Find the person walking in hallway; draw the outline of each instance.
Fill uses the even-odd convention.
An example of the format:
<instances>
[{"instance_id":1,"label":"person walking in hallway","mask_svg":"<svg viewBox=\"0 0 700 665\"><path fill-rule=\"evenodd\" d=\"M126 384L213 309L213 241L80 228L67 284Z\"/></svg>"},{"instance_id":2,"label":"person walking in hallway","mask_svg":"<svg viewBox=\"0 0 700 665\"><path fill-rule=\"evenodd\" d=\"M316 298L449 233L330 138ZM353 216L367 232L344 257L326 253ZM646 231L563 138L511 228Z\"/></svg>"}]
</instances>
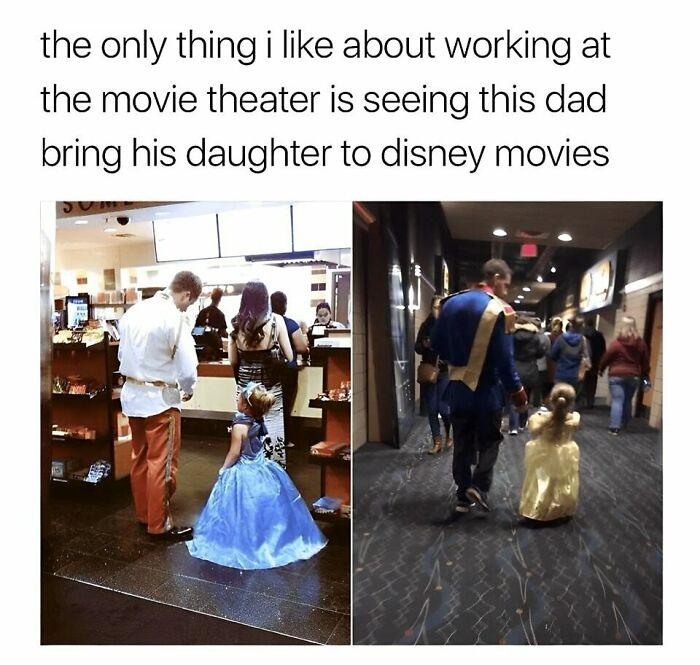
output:
<instances>
[{"instance_id":1,"label":"person walking in hallway","mask_svg":"<svg viewBox=\"0 0 700 665\"><path fill-rule=\"evenodd\" d=\"M527 397L514 363L511 333L515 323L515 312L501 299L506 298L511 279L511 270L503 260L491 259L483 265L483 280L473 288L447 297L441 303L442 308L431 337L431 347L449 366L450 383L448 388L454 439L452 471L457 490L455 511L468 512L471 503L486 511L490 510L488 495L502 437L500 429L504 406L504 387L518 409L527 409Z\"/></svg>"},{"instance_id":2,"label":"person walking in hallway","mask_svg":"<svg viewBox=\"0 0 700 665\"><path fill-rule=\"evenodd\" d=\"M415 345L415 352L421 356L421 362L437 367L437 374L435 382L427 382L421 383L421 395L426 407L432 439L432 447L428 452L435 455L441 451L443 442L441 434L439 416L441 416L445 431L445 448L451 448L452 440L450 436L450 409L445 399L445 394L449 383L448 368L431 347L431 335L440 313L440 303L442 296L434 295L431 302L431 312L424 322L420 326Z\"/></svg>"},{"instance_id":3,"label":"person walking in hallway","mask_svg":"<svg viewBox=\"0 0 700 665\"><path fill-rule=\"evenodd\" d=\"M601 360L599 370L600 376L607 368L609 388L611 400L609 428L610 433L615 436L619 434L621 428L626 428L632 415L632 400L642 378L648 377L650 370L649 351L647 345L637 332L636 322L633 317L623 316L621 327L616 339L609 345Z\"/></svg>"},{"instance_id":4,"label":"person walking in hallway","mask_svg":"<svg viewBox=\"0 0 700 665\"><path fill-rule=\"evenodd\" d=\"M586 320L583 332L589 344L591 355L590 359L591 367L587 370L584 378L583 393L583 406L587 408L594 408L595 404L595 398L597 387L600 362L606 350L606 342L604 336L595 328L595 319L589 316Z\"/></svg>"},{"instance_id":5,"label":"person walking in hallway","mask_svg":"<svg viewBox=\"0 0 700 665\"><path fill-rule=\"evenodd\" d=\"M197 354L185 312L199 297L202 287L200 278L188 270L176 273L168 288L130 308L120 320L119 371L126 378L121 394L122 410L128 416L132 435L132 455L131 484L137 519L154 538L178 541L192 539L192 528L174 526L170 509L170 499L175 491L180 445L180 405L192 397L197 378Z\"/></svg>"}]
</instances>

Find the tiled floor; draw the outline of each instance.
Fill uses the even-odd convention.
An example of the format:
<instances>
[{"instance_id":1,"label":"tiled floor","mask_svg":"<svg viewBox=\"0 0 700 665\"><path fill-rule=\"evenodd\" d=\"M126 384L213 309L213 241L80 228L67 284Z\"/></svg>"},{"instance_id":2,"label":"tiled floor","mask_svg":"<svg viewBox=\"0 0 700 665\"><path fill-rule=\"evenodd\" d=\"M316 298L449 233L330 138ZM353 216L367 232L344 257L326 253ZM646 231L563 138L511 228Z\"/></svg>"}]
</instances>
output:
<instances>
[{"instance_id":1,"label":"tiled floor","mask_svg":"<svg viewBox=\"0 0 700 665\"><path fill-rule=\"evenodd\" d=\"M51 496L48 533L43 538L42 566L45 573L90 584L314 643L347 644L350 639L350 540L347 526L333 526L319 522L330 543L314 558L276 569L259 571L242 571L223 567L191 557L184 543L168 545L152 542L135 521L127 480L108 488L79 487L80 493L54 491ZM171 502L177 524L192 524L207 498L228 445L226 440L185 435L183 440L177 490ZM288 449L288 472L308 503L317 498L320 487L319 467L306 463L308 449L299 446Z\"/></svg>"}]
</instances>

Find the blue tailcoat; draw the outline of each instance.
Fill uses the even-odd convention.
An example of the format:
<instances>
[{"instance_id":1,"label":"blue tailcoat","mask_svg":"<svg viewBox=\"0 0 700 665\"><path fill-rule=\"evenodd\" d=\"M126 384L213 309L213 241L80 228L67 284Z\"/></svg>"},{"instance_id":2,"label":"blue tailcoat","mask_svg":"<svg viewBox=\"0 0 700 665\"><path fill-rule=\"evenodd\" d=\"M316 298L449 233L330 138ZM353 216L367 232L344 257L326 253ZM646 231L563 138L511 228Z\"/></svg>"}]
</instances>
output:
<instances>
[{"instance_id":1,"label":"blue tailcoat","mask_svg":"<svg viewBox=\"0 0 700 665\"><path fill-rule=\"evenodd\" d=\"M522 385L514 363L512 336L506 333L504 313L500 313L494 326L476 389L472 390L461 381L450 381L447 397L451 404L453 415L472 413L476 411L497 411L503 408L505 400L504 392L513 393L519 390ZM453 366L467 366L472 346L481 318L493 297L482 289L476 288L446 297L442 302L442 308L431 336L431 347L439 353L440 358Z\"/></svg>"}]
</instances>

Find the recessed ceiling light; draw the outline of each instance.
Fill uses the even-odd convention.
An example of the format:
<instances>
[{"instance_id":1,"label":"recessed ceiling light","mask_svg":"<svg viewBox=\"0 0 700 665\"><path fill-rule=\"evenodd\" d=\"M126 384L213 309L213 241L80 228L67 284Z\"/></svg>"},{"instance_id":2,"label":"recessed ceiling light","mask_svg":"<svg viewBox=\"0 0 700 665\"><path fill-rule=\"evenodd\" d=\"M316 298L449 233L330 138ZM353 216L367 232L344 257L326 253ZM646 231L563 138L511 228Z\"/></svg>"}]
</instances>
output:
<instances>
[{"instance_id":1,"label":"recessed ceiling light","mask_svg":"<svg viewBox=\"0 0 700 665\"><path fill-rule=\"evenodd\" d=\"M552 266L550 272L552 273L556 273L556 267L554 266Z\"/></svg>"},{"instance_id":2,"label":"recessed ceiling light","mask_svg":"<svg viewBox=\"0 0 700 665\"><path fill-rule=\"evenodd\" d=\"M543 279L541 275L538 275L536 279L538 283L542 283L543 281Z\"/></svg>"},{"instance_id":3,"label":"recessed ceiling light","mask_svg":"<svg viewBox=\"0 0 700 665\"><path fill-rule=\"evenodd\" d=\"M531 290L532 289L528 286L526 286L521 289L525 292L530 292Z\"/></svg>"},{"instance_id":4,"label":"recessed ceiling light","mask_svg":"<svg viewBox=\"0 0 700 665\"><path fill-rule=\"evenodd\" d=\"M167 212L158 211L154 213L156 214L154 215L159 216L166 216L170 214Z\"/></svg>"},{"instance_id":5,"label":"recessed ceiling light","mask_svg":"<svg viewBox=\"0 0 700 665\"><path fill-rule=\"evenodd\" d=\"M88 224L88 220L84 219L79 219L74 222L77 225L84 225Z\"/></svg>"},{"instance_id":6,"label":"recessed ceiling light","mask_svg":"<svg viewBox=\"0 0 700 665\"><path fill-rule=\"evenodd\" d=\"M106 233L116 233L117 230L114 228L113 228L107 227L109 228L105 228L104 231Z\"/></svg>"},{"instance_id":7,"label":"recessed ceiling light","mask_svg":"<svg viewBox=\"0 0 700 665\"><path fill-rule=\"evenodd\" d=\"M492 231L493 235L499 237L503 237L507 236L507 232L503 229L501 228L497 228Z\"/></svg>"},{"instance_id":8,"label":"recessed ceiling light","mask_svg":"<svg viewBox=\"0 0 700 665\"><path fill-rule=\"evenodd\" d=\"M573 240L573 237L568 233L565 232L558 235L558 239L561 241L565 242L569 242Z\"/></svg>"}]
</instances>

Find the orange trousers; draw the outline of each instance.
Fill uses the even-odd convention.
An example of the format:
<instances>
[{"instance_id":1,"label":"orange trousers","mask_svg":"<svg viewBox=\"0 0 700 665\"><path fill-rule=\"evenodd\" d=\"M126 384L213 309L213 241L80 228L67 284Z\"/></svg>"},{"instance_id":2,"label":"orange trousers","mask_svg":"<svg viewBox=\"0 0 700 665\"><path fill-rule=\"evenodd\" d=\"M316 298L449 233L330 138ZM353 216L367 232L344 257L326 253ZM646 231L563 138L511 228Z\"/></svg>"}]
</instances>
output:
<instances>
[{"instance_id":1,"label":"orange trousers","mask_svg":"<svg viewBox=\"0 0 700 665\"><path fill-rule=\"evenodd\" d=\"M173 527L170 505L170 499L176 489L176 478L180 447L180 423L181 415L178 409L172 408L157 415L146 417L130 417L129 421L132 434L132 449L131 486L137 518L141 523L146 525L149 533L155 534L167 531Z\"/></svg>"}]
</instances>

